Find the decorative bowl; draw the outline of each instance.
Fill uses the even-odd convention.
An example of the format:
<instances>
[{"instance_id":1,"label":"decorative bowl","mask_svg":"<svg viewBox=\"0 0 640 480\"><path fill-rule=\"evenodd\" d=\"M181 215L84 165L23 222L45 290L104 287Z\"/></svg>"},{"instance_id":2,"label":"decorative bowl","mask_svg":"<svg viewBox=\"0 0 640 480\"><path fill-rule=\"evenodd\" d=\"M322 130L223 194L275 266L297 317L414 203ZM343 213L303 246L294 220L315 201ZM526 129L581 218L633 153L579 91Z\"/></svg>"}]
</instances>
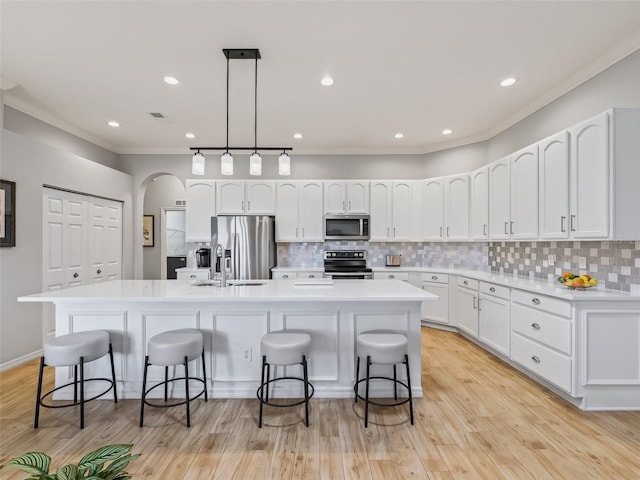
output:
<instances>
[{"instance_id":1,"label":"decorative bowl","mask_svg":"<svg viewBox=\"0 0 640 480\"><path fill-rule=\"evenodd\" d=\"M566 287L570 289L579 290L583 290L594 287L598 284L597 280L589 275L576 275L571 272L565 272L562 276L557 279L559 283Z\"/></svg>"}]
</instances>

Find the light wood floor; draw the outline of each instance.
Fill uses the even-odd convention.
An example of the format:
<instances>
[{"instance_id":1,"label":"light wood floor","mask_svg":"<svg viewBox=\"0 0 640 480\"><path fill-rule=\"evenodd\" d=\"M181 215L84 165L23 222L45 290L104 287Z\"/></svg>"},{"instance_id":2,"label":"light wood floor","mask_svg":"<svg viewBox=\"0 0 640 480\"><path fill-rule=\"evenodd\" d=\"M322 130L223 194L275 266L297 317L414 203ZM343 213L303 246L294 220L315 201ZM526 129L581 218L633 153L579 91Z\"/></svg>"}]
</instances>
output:
<instances>
[{"instance_id":1,"label":"light wood floor","mask_svg":"<svg viewBox=\"0 0 640 480\"><path fill-rule=\"evenodd\" d=\"M266 427L257 429L257 400L210 400L208 404L195 401L191 429L184 427L184 409L148 409L144 428L138 428L138 401L94 401L87 408L87 427L79 431L75 409L43 410L40 429L32 429L32 421L37 365L35 361L0 375L1 440L0 463L27 451L45 451L53 457L53 466L78 460L86 452L108 443L135 443L134 451L143 455L127 469L138 479L343 479L539 479L640 479L640 412L586 413L573 407L457 334L423 328L422 384L426 398L415 400L416 426L409 426L406 408L374 410L368 430L363 428L361 404L348 400L312 399L311 427L304 428L301 409L266 409ZM22 479L25 475L13 469L1 469L0 479Z\"/></svg>"}]
</instances>

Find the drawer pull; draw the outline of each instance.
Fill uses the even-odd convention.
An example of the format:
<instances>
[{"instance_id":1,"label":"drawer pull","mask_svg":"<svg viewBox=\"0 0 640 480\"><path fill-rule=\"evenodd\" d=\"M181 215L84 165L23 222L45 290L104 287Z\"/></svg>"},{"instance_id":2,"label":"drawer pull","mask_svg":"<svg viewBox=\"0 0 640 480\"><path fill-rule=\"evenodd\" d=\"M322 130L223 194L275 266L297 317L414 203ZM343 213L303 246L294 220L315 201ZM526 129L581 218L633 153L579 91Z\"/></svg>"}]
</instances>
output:
<instances>
[{"instance_id":1,"label":"drawer pull","mask_svg":"<svg viewBox=\"0 0 640 480\"><path fill-rule=\"evenodd\" d=\"M539 357L534 355L534 356L531 357L532 361L538 364L542 361L540 359Z\"/></svg>"},{"instance_id":2,"label":"drawer pull","mask_svg":"<svg viewBox=\"0 0 640 480\"><path fill-rule=\"evenodd\" d=\"M534 305L539 305L541 302L539 298L535 297L532 299L532 303L536 304Z\"/></svg>"},{"instance_id":3,"label":"drawer pull","mask_svg":"<svg viewBox=\"0 0 640 480\"><path fill-rule=\"evenodd\" d=\"M393 274L387 276L389 277L387 278L391 279L395 278L395 275L391 275Z\"/></svg>"},{"instance_id":4,"label":"drawer pull","mask_svg":"<svg viewBox=\"0 0 640 480\"><path fill-rule=\"evenodd\" d=\"M433 280L437 280L438 278L438 276L434 275L431 277Z\"/></svg>"},{"instance_id":5,"label":"drawer pull","mask_svg":"<svg viewBox=\"0 0 640 480\"><path fill-rule=\"evenodd\" d=\"M496 290L495 287L490 287L489 291L490 290L493 294Z\"/></svg>"},{"instance_id":6,"label":"drawer pull","mask_svg":"<svg viewBox=\"0 0 640 480\"><path fill-rule=\"evenodd\" d=\"M536 330L540 330L541 328L539 324L537 323L532 323L531 326L533 328Z\"/></svg>"},{"instance_id":7,"label":"drawer pull","mask_svg":"<svg viewBox=\"0 0 640 480\"><path fill-rule=\"evenodd\" d=\"M473 300L473 309L476 309L477 308L476 303L476 298L474 295Z\"/></svg>"},{"instance_id":8,"label":"drawer pull","mask_svg":"<svg viewBox=\"0 0 640 480\"><path fill-rule=\"evenodd\" d=\"M99 274L103 273L102 272L101 268L100 270L99 268L96 273Z\"/></svg>"},{"instance_id":9,"label":"drawer pull","mask_svg":"<svg viewBox=\"0 0 640 480\"><path fill-rule=\"evenodd\" d=\"M79 276L79 275L76 271L73 275L73 278L78 278Z\"/></svg>"},{"instance_id":10,"label":"drawer pull","mask_svg":"<svg viewBox=\"0 0 640 480\"><path fill-rule=\"evenodd\" d=\"M463 283L465 285L469 285L469 282L466 280L464 280Z\"/></svg>"},{"instance_id":11,"label":"drawer pull","mask_svg":"<svg viewBox=\"0 0 640 480\"><path fill-rule=\"evenodd\" d=\"M283 278L287 279L285 278L289 278L289 275L288 274L284 274L283 277Z\"/></svg>"},{"instance_id":12,"label":"drawer pull","mask_svg":"<svg viewBox=\"0 0 640 480\"><path fill-rule=\"evenodd\" d=\"M197 277L195 276L197 275L193 274L189 276L191 277L190 278L194 279Z\"/></svg>"},{"instance_id":13,"label":"drawer pull","mask_svg":"<svg viewBox=\"0 0 640 480\"><path fill-rule=\"evenodd\" d=\"M307 276L310 278L315 278L315 274L311 274Z\"/></svg>"}]
</instances>

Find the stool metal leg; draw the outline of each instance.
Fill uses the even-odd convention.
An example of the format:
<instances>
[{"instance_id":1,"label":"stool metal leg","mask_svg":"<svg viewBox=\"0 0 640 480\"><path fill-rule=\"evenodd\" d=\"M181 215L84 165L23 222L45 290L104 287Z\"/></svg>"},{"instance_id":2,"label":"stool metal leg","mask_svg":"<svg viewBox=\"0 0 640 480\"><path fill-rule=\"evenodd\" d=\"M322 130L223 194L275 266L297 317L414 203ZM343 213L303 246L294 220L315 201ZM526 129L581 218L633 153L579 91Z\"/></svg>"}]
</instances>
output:
<instances>
[{"instance_id":1,"label":"stool metal leg","mask_svg":"<svg viewBox=\"0 0 640 480\"><path fill-rule=\"evenodd\" d=\"M265 401L265 386L267 389L269 385L265 385L265 369L269 366L266 362L266 356L262 356L261 382L261 388L259 402L259 428L263 427L262 426L263 412L263 405Z\"/></svg>"},{"instance_id":2,"label":"stool metal leg","mask_svg":"<svg viewBox=\"0 0 640 480\"><path fill-rule=\"evenodd\" d=\"M394 391L394 399L396 400L398 399L397 390L397 377L396 364L394 364L393 367L393 373Z\"/></svg>"},{"instance_id":3,"label":"stool metal leg","mask_svg":"<svg viewBox=\"0 0 640 480\"><path fill-rule=\"evenodd\" d=\"M116 404L118 400L117 397L117 389L115 371L113 352L112 344L110 342L109 347L109 353L111 369L113 385L114 404L115 402Z\"/></svg>"},{"instance_id":4,"label":"stool metal leg","mask_svg":"<svg viewBox=\"0 0 640 480\"><path fill-rule=\"evenodd\" d=\"M303 354L302 360L303 372L304 383L305 399L305 415L306 427L309 427L309 391L308 384L309 386L308 377L308 367L306 358Z\"/></svg>"},{"instance_id":5,"label":"stool metal leg","mask_svg":"<svg viewBox=\"0 0 640 480\"><path fill-rule=\"evenodd\" d=\"M368 426L369 400L370 373L371 359L370 356L367 356L366 372L366 376L365 405L365 428L369 427Z\"/></svg>"},{"instance_id":6,"label":"stool metal leg","mask_svg":"<svg viewBox=\"0 0 640 480\"><path fill-rule=\"evenodd\" d=\"M354 391L355 390L354 402L357 403L358 399L359 389L359 378L360 360L360 356L357 357L356 370L356 375Z\"/></svg>"},{"instance_id":7,"label":"stool metal leg","mask_svg":"<svg viewBox=\"0 0 640 480\"><path fill-rule=\"evenodd\" d=\"M414 425L414 414L413 409L412 396L410 376L410 372L408 355L405 355L405 362L407 377L407 381L409 401L410 417L411 425Z\"/></svg>"},{"instance_id":8,"label":"stool metal leg","mask_svg":"<svg viewBox=\"0 0 640 480\"><path fill-rule=\"evenodd\" d=\"M270 372L270 366L272 366L268 363L266 363L266 367L267 377L266 381L267 383L266 388L265 399L268 403L269 399L269 392ZM276 376L277 374L277 366L274 366L275 374Z\"/></svg>"},{"instance_id":9,"label":"stool metal leg","mask_svg":"<svg viewBox=\"0 0 640 480\"><path fill-rule=\"evenodd\" d=\"M186 356L184 357L185 377L185 385L186 407L187 425L188 429L190 426L190 410L189 387L189 382L188 361L188 357Z\"/></svg>"},{"instance_id":10,"label":"stool metal leg","mask_svg":"<svg viewBox=\"0 0 640 480\"><path fill-rule=\"evenodd\" d=\"M149 363L149 358L148 354L145 358L143 373L143 379L142 388L141 403L140 414L139 427L143 427L144 410L146 395L147 372Z\"/></svg>"},{"instance_id":11,"label":"stool metal leg","mask_svg":"<svg viewBox=\"0 0 640 480\"><path fill-rule=\"evenodd\" d=\"M45 362L44 355L40 360L39 374L38 377L37 393L35 411L34 425L34 429L37 429L39 424L39 420L40 406L42 390L42 385Z\"/></svg>"},{"instance_id":12,"label":"stool metal leg","mask_svg":"<svg viewBox=\"0 0 640 480\"><path fill-rule=\"evenodd\" d=\"M202 369L203 373L204 393L204 399L206 403L208 400L207 386L206 375L205 358L204 349L203 347L202 356Z\"/></svg>"},{"instance_id":13,"label":"stool metal leg","mask_svg":"<svg viewBox=\"0 0 640 480\"><path fill-rule=\"evenodd\" d=\"M74 403L77 403L78 399L77 392L77 387L78 369L78 365L74 365Z\"/></svg>"},{"instance_id":14,"label":"stool metal leg","mask_svg":"<svg viewBox=\"0 0 640 480\"><path fill-rule=\"evenodd\" d=\"M167 402L168 400L168 375L169 367L167 366L165 366L165 373L164 392L164 401ZM175 374L175 368L174 370L174 376Z\"/></svg>"},{"instance_id":15,"label":"stool metal leg","mask_svg":"<svg viewBox=\"0 0 640 480\"><path fill-rule=\"evenodd\" d=\"M79 365L80 373L80 428L83 429L84 427L84 401L85 397L84 394L84 358L82 355L80 358L80 367Z\"/></svg>"}]
</instances>

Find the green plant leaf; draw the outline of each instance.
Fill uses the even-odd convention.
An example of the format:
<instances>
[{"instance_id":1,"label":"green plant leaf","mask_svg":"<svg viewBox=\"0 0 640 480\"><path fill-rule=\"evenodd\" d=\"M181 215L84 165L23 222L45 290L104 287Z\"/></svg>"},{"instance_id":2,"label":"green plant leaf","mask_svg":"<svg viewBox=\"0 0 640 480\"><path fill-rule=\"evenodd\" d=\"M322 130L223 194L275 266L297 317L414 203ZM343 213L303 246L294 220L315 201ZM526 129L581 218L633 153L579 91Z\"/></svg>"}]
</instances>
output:
<instances>
[{"instance_id":1,"label":"green plant leaf","mask_svg":"<svg viewBox=\"0 0 640 480\"><path fill-rule=\"evenodd\" d=\"M76 480L81 477L78 476L78 466L71 464L61 467L56 470L56 480Z\"/></svg>"},{"instance_id":2,"label":"green plant leaf","mask_svg":"<svg viewBox=\"0 0 640 480\"><path fill-rule=\"evenodd\" d=\"M100 478L108 480L113 480L117 478L130 478L128 477L123 477L120 475L128 475L123 471L130 462L138 458L141 454L136 454L134 455L127 455L113 461L104 471L100 472Z\"/></svg>"},{"instance_id":3,"label":"green plant leaf","mask_svg":"<svg viewBox=\"0 0 640 480\"><path fill-rule=\"evenodd\" d=\"M131 444L117 444L113 445L108 445L91 452L83 457L79 462L78 466L81 468L91 468L91 466L99 466L110 460L114 460L127 453L132 449L133 445Z\"/></svg>"},{"instance_id":4,"label":"green plant leaf","mask_svg":"<svg viewBox=\"0 0 640 480\"><path fill-rule=\"evenodd\" d=\"M36 476L41 477L48 474L49 467L52 459L47 455L41 452L28 452L20 456L9 460L6 464Z\"/></svg>"}]
</instances>

